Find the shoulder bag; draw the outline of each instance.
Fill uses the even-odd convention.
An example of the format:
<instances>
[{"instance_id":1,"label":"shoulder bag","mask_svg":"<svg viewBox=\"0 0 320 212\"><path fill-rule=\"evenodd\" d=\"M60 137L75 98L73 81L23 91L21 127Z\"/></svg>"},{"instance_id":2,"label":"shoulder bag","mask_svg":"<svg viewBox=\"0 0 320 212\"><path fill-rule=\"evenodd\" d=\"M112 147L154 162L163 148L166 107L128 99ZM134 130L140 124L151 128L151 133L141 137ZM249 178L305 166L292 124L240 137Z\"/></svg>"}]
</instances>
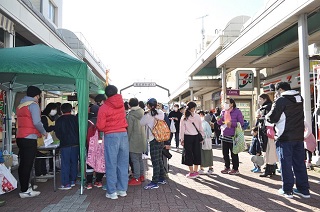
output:
<instances>
[{"instance_id":1,"label":"shoulder bag","mask_svg":"<svg viewBox=\"0 0 320 212\"><path fill-rule=\"evenodd\" d=\"M193 122L192 123L196 129L198 133L197 135L196 135L198 140L200 141L198 142L202 142L204 140L203 137Z\"/></svg>"}]
</instances>

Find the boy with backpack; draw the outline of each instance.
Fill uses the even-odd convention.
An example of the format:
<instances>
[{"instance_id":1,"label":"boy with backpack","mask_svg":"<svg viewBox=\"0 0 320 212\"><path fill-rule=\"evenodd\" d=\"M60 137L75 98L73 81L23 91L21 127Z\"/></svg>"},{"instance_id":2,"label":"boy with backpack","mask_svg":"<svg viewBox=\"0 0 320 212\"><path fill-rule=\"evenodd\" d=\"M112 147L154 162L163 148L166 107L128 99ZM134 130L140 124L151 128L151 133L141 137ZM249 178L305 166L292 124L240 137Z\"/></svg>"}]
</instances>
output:
<instances>
[{"instance_id":1,"label":"boy with backpack","mask_svg":"<svg viewBox=\"0 0 320 212\"><path fill-rule=\"evenodd\" d=\"M87 157L86 164L87 162L86 177L86 187L88 190L93 188L93 186L100 188L103 186L102 181L103 176L105 172L105 166L104 147L104 143L96 126L98 110L99 110L99 106L97 105L92 105L90 108L91 117L88 121L87 144ZM93 174L95 171L95 175L96 179L93 185Z\"/></svg>"}]
</instances>

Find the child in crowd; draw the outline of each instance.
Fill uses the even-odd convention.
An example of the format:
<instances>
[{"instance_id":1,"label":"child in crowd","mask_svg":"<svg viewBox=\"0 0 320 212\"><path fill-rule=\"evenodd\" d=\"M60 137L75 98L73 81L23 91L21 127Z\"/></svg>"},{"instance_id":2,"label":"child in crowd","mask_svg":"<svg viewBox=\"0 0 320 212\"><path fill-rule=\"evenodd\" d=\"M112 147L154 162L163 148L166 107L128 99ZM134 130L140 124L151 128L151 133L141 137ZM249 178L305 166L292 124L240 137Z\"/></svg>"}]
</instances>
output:
<instances>
[{"instance_id":1,"label":"child in crowd","mask_svg":"<svg viewBox=\"0 0 320 212\"><path fill-rule=\"evenodd\" d=\"M128 128L127 129L128 133L129 145L129 155L132 162L134 172L133 174L133 178L129 181L128 185L132 186L136 185L140 185L145 180L144 175L144 165L142 159L142 153L146 151L146 142L145 127L140 125L140 121L144 114L144 110L138 106L138 98L131 98L129 101L129 106L130 110L127 115Z\"/></svg>"},{"instance_id":2,"label":"child in crowd","mask_svg":"<svg viewBox=\"0 0 320 212\"><path fill-rule=\"evenodd\" d=\"M252 137L252 141L249 150L249 154L255 156L261 156L261 149L260 142L258 136L258 127L253 127L251 130ZM260 172L261 172L261 168L258 164L254 162L254 167L251 171L255 173Z\"/></svg>"},{"instance_id":3,"label":"child in crowd","mask_svg":"<svg viewBox=\"0 0 320 212\"><path fill-rule=\"evenodd\" d=\"M61 190L67 190L71 189L71 187L75 186L75 182L77 177L78 169L79 144L79 132L78 117L71 114L72 109L72 105L69 103L65 103L61 105L61 110L63 115L58 118L55 125L55 131L56 135L60 141L61 163L61 187L58 188Z\"/></svg>"},{"instance_id":4,"label":"child in crowd","mask_svg":"<svg viewBox=\"0 0 320 212\"><path fill-rule=\"evenodd\" d=\"M87 162L86 177L86 188L89 190L93 188L93 186L99 188L103 187L102 180L103 177L105 172L105 167L104 146L104 142L96 126L98 110L99 110L99 106L97 105L92 105L90 108L90 117L91 117L88 121L87 144L87 157L86 164ZM96 179L93 185L93 175L95 171L95 175Z\"/></svg>"},{"instance_id":5,"label":"child in crowd","mask_svg":"<svg viewBox=\"0 0 320 212\"><path fill-rule=\"evenodd\" d=\"M209 124L205 119L205 112L203 111L199 111L198 113L200 116L202 123L202 127L204 131L205 135L205 138L203 142L202 142L201 155L201 165L198 173L201 175L205 174L212 175L213 173L213 163L212 144L212 140L211 138L212 132L211 128ZM212 147L209 149L204 149L203 146L205 144L204 142L209 142L209 145ZM208 171L206 172L204 171L204 167L209 167Z\"/></svg>"}]
</instances>

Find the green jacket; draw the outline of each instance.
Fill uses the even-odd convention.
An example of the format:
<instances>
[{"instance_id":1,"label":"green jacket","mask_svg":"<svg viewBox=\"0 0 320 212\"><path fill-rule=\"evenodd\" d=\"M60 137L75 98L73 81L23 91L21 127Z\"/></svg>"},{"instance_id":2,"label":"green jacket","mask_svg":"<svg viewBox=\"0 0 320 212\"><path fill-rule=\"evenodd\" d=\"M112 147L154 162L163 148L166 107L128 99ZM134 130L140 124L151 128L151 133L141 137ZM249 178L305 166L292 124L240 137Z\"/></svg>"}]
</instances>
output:
<instances>
[{"instance_id":1,"label":"green jacket","mask_svg":"<svg viewBox=\"0 0 320 212\"><path fill-rule=\"evenodd\" d=\"M132 107L130 111L127 115L127 120L128 126L127 130L128 132L129 148L129 152L138 153L142 153L146 151L146 147L147 145L146 141L145 128L144 126L141 126L140 121L144 114L144 110L142 109L138 106L134 107Z\"/></svg>"}]
</instances>

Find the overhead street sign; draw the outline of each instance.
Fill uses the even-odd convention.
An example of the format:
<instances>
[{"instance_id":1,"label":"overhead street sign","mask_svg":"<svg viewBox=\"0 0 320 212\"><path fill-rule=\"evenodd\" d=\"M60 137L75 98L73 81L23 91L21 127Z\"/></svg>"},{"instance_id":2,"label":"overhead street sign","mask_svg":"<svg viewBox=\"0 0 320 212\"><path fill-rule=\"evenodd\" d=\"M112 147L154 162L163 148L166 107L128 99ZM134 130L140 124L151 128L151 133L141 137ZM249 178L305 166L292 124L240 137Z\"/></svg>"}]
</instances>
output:
<instances>
[{"instance_id":1,"label":"overhead street sign","mask_svg":"<svg viewBox=\"0 0 320 212\"><path fill-rule=\"evenodd\" d=\"M132 86L137 87L156 87L156 83L154 82L136 82L132 84L134 85Z\"/></svg>"}]
</instances>

